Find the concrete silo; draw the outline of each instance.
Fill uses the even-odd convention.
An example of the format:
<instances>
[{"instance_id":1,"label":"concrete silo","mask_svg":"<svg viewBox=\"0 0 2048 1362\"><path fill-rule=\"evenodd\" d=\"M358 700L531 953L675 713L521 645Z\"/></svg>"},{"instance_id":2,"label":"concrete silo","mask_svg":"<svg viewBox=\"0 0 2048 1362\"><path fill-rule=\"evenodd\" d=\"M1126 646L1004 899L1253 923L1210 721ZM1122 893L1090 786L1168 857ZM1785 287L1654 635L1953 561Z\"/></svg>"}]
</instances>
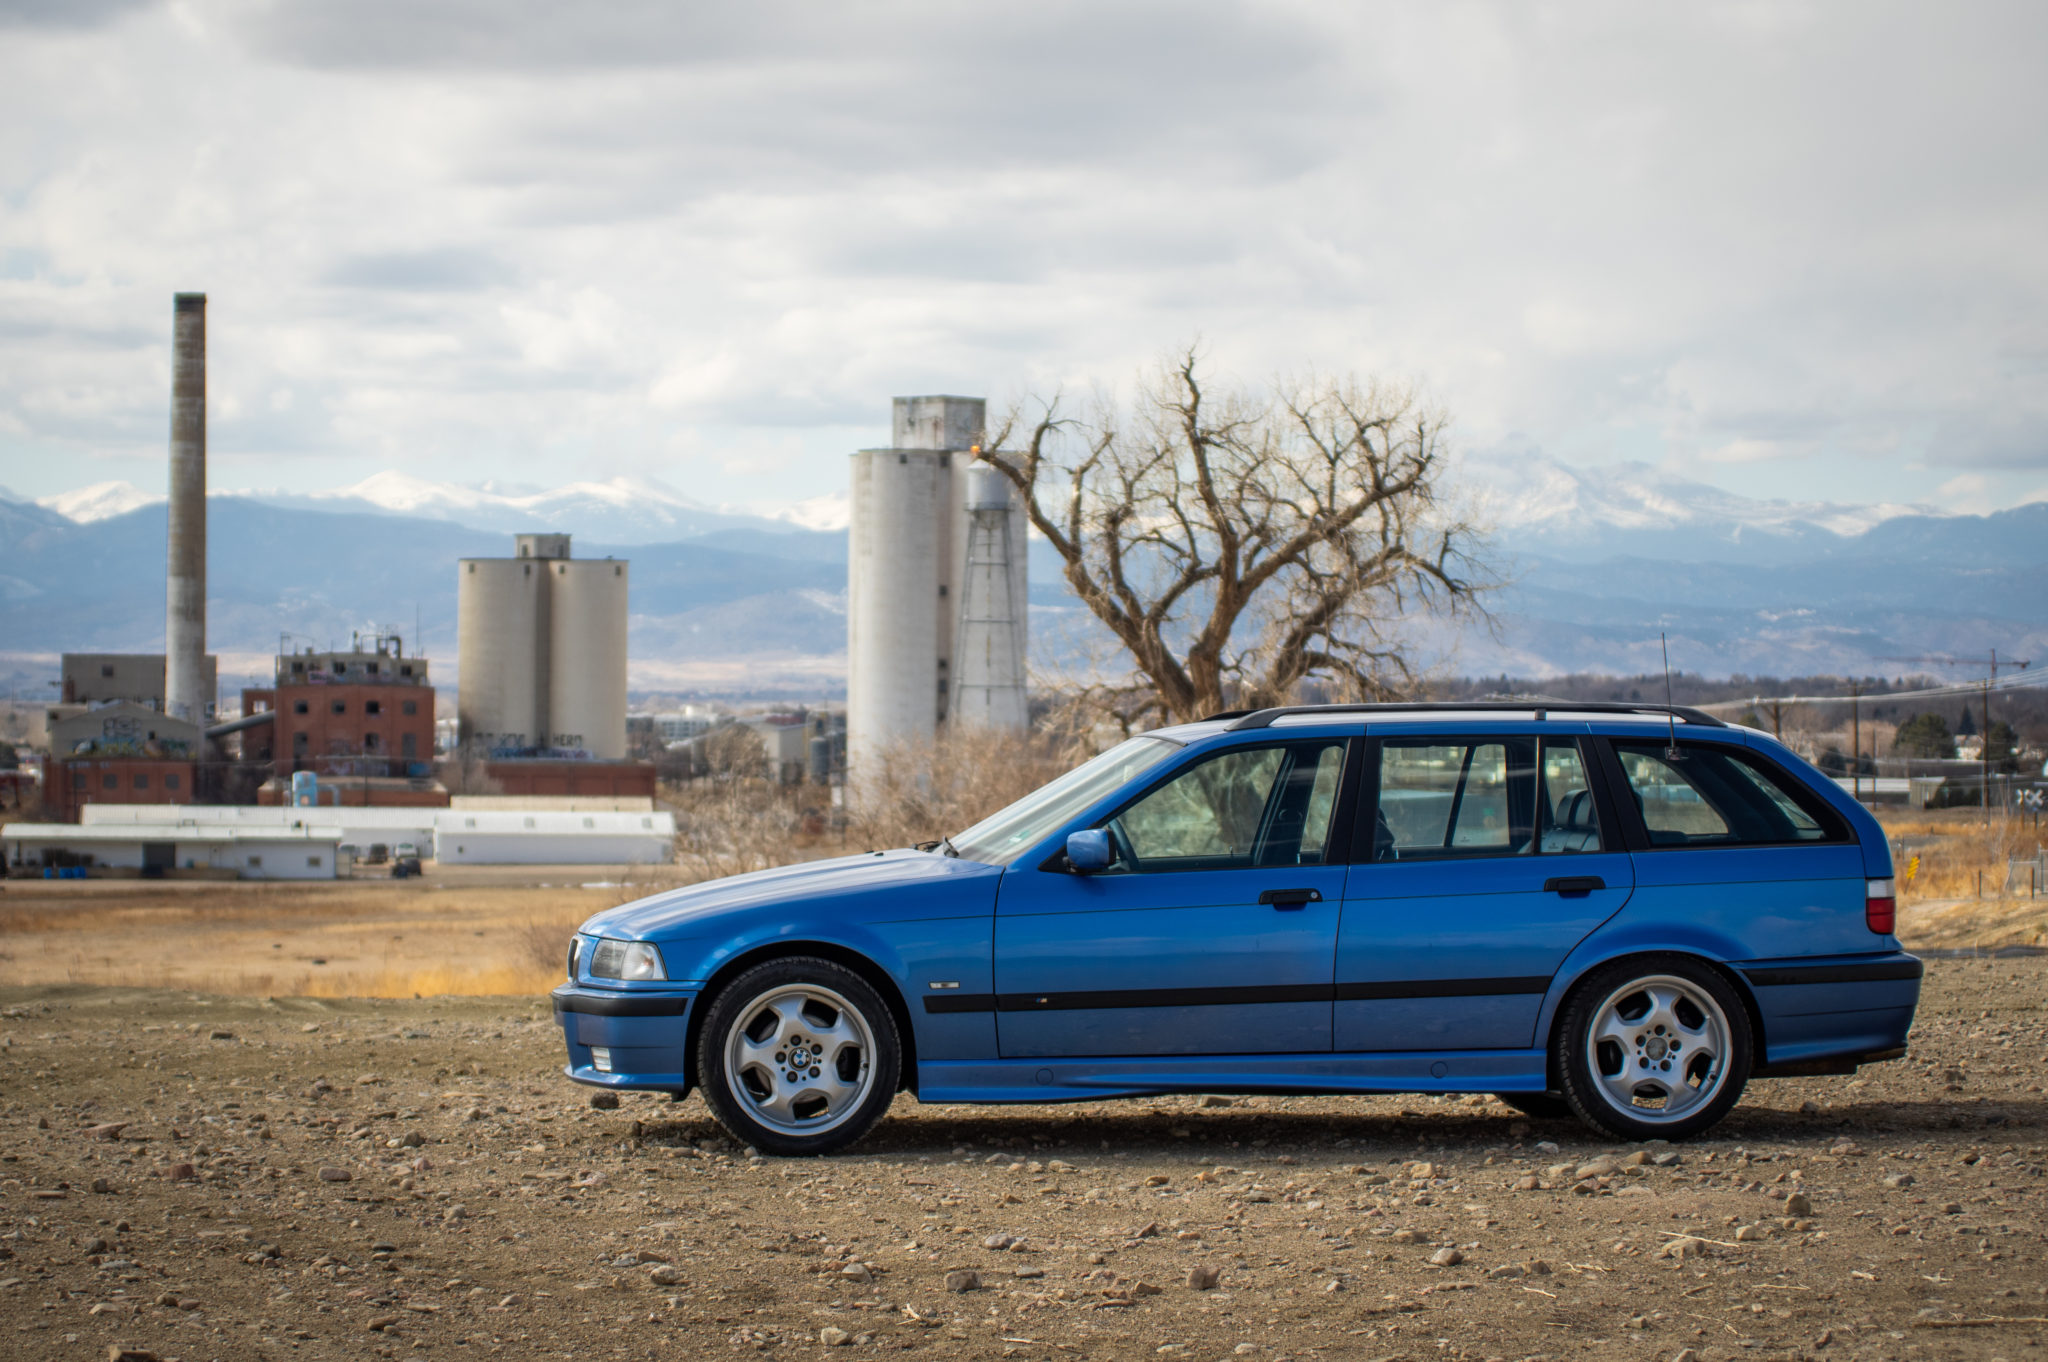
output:
<instances>
[{"instance_id":1,"label":"concrete silo","mask_svg":"<svg viewBox=\"0 0 2048 1362\"><path fill-rule=\"evenodd\" d=\"M1025 558L1023 512L1001 483L976 482L971 494L969 468L983 436L986 402L976 398L932 396L895 398L892 425L893 447L853 454L848 609L848 763L856 781L875 756L894 744L930 741L958 703L967 704L963 722L1021 728L1024 721ZM963 613L963 589L978 572L983 601ZM963 645L976 650L966 690L956 674ZM968 548L976 525L995 532L988 545L971 556Z\"/></svg>"},{"instance_id":2,"label":"concrete silo","mask_svg":"<svg viewBox=\"0 0 2048 1362\"><path fill-rule=\"evenodd\" d=\"M950 493L950 457L941 451L906 449L863 450L853 455L848 598L848 764L855 772L869 768L876 755L896 743L928 742L933 736L949 686L942 639L950 646L950 631L940 627L946 603L939 596L941 565L950 560L945 541Z\"/></svg>"},{"instance_id":3,"label":"concrete silo","mask_svg":"<svg viewBox=\"0 0 2048 1362\"><path fill-rule=\"evenodd\" d=\"M956 639L951 658L953 694L947 721L955 725L1022 731L1028 723L1025 684L1027 586L1024 557L1025 531L1023 510L1008 479L992 467L977 463L965 468L959 539L961 546Z\"/></svg>"},{"instance_id":4,"label":"concrete silo","mask_svg":"<svg viewBox=\"0 0 2048 1362\"><path fill-rule=\"evenodd\" d=\"M548 747L585 751L598 760L617 761L626 756L628 584L627 563L611 560L572 560L564 558L544 564L549 574Z\"/></svg>"},{"instance_id":5,"label":"concrete silo","mask_svg":"<svg viewBox=\"0 0 2048 1362\"><path fill-rule=\"evenodd\" d=\"M544 744L548 657L545 645L546 561L515 559L465 559L458 564L458 730L461 743L488 751L519 752Z\"/></svg>"},{"instance_id":6,"label":"concrete silo","mask_svg":"<svg viewBox=\"0 0 2048 1362\"><path fill-rule=\"evenodd\" d=\"M563 748L605 761L621 761L626 753L628 564L622 560L572 560L568 534L516 535L514 558L461 560L458 566L459 728L461 741L500 757L541 756Z\"/></svg>"}]
</instances>

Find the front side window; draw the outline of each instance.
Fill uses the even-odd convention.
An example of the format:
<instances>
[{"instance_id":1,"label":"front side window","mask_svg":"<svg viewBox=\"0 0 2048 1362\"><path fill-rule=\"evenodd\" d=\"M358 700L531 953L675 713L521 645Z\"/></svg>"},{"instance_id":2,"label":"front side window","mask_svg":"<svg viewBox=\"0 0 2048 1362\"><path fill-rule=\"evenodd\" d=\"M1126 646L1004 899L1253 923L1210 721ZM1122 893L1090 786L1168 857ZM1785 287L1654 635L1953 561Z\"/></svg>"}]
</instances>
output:
<instances>
[{"instance_id":1,"label":"front side window","mask_svg":"<svg viewBox=\"0 0 2048 1362\"><path fill-rule=\"evenodd\" d=\"M1653 847L1761 845L1844 840L1847 829L1813 797L1792 790L1786 778L1743 754L1711 744L1680 744L1675 759L1668 744L1615 742L1614 748Z\"/></svg>"},{"instance_id":2,"label":"front side window","mask_svg":"<svg viewBox=\"0 0 2048 1362\"><path fill-rule=\"evenodd\" d=\"M1509 736L1465 739L1442 737L1382 740L1379 753L1373 860L1401 861L1589 853L1601 850L1600 824L1581 748L1576 739Z\"/></svg>"},{"instance_id":3,"label":"front side window","mask_svg":"<svg viewBox=\"0 0 2048 1362\"><path fill-rule=\"evenodd\" d=\"M1316 865L1325 864L1346 749L1342 740L1233 749L1197 763L1135 801L1109 823L1118 870L1144 872Z\"/></svg>"}]
</instances>

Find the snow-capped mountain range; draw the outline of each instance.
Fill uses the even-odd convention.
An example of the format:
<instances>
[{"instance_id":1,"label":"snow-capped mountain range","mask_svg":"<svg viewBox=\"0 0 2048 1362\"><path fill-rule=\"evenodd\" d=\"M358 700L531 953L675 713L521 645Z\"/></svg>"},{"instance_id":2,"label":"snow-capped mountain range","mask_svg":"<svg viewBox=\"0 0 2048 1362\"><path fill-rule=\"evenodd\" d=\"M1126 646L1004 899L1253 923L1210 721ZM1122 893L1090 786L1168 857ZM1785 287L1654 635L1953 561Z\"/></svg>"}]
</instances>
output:
<instances>
[{"instance_id":1,"label":"snow-capped mountain range","mask_svg":"<svg viewBox=\"0 0 2048 1362\"><path fill-rule=\"evenodd\" d=\"M830 494L786 505L758 508L709 505L656 480L621 476L603 481L579 481L551 489L510 488L491 483L468 485L430 480L388 469L350 486L309 493L264 489L213 489L211 495L239 497L281 507L342 512L378 512L451 522L479 529L508 531L561 530L602 542L620 544L670 542L736 527L843 530L848 522L845 495ZM166 499L118 480L37 499L37 504L80 523L107 519Z\"/></svg>"},{"instance_id":2,"label":"snow-capped mountain range","mask_svg":"<svg viewBox=\"0 0 2048 1362\"><path fill-rule=\"evenodd\" d=\"M1454 480L1469 513L1493 532L1493 558L1509 582L1488 600L1501 627L1445 641L1444 667L1465 674L1636 673L1659 665L1658 635L1669 634L1673 666L1701 674L1892 674L1891 658L1929 653L2039 655L2048 647L2048 501L1980 517L1915 506L1761 500L1737 495L1641 464L1578 469L1535 453L1472 457ZM574 534L577 554L632 559L630 660L636 686L726 694L782 688L816 695L844 676L847 503L841 490L778 506L709 506L657 481L621 478L540 489L452 485L389 472L331 492L215 491L209 540L209 642L260 663L284 629L305 639L342 639L369 621L411 621L445 685L454 656L456 558L506 553L510 531L551 530ZM33 688L61 650L143 651L161 647L165 519L158 495L118 482L27 502L0 489L0 667ZM1065 659L1098 654L1097 630L1068 592L1045 544L1031 545L1033 661L1072 671Z\"/></svg>"},{"instance_id":3,"label":"snow-capped mountain range","mask_svg":"<svg viewBox=\"0 0 2048 1362\"><path fill-rule=\"evenodd\" d=\"M1860 504L1755 499L1683 478L1642 462L1578 468L1542 454L1495 452L1467 457L1461 477L1479 515L1520 548L1591 551L1602 556L1624 549L1659 557L1696 556L1702 548L1742 556L1823 536L1854 537L1898 516L1944 516L1938 507L1892 503ZM840 489L790 503L737 506L704 503L658 480L623 476L544 489L435 481L387 470L350 486L309 493L257 488L215 490L213 494L302 509L385 513L446 521L488 531L557 530L612 544L669 542L731 528L843 531L848 524L848 498ZM79 523L107 519L165 499L160 495L117 480L37 499L37 504Z\"/></svg>"}]
</instances>

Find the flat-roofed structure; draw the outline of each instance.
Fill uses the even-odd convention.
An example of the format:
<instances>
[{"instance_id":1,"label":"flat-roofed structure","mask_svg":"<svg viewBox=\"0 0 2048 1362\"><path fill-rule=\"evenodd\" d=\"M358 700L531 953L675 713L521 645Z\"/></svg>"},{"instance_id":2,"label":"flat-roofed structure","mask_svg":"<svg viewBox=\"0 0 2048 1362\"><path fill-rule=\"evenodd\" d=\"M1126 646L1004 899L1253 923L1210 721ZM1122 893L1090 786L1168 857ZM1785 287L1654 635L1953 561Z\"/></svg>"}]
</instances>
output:
<instances>
[{"instance_id":1,"label":"flat-roofed structure","mask_svg":"<svg viewBox=\"0 0 2048 1362\"><path fill-rule=\"evenodd\" d=\"M337 827L249 828L183 823L39 824L13 823L0 830L0 849L11 874L30 873L34 868L85 866L92 872L119 875L280 880L322 880L335 878L343 835Z\"/></svg>"},{"instance_id":2,"label":"flat-roofed structure","mask_svg":"<svg viewBox=\"0 0 2048 1362\"><path fill-rule=\"evenodd\" d=\"M165 707L166 661L164 654L90 653L62 653L60 660L60 703L89 705L117 701L133 701L162 711ZM202 680L207 696L217 695L218 658L210 653L201 657ZM208 698L208 712L214 707Z\"/></svg>"},{"instance_id":3,"label":"flat-roofed structure","mask_svg":"<svg viewBox=\"0 0 2048 1362\"><path fill-rule=\"evenodd\" d=\"M316 828L338 831L342 843L364 851L376 843L390 847L410 842L424 855L430 854L439 809L404 807L304 807L265 805L87 805L81 816L82 826L93 827L149 825L241 830L251 833Z\"/></svg>"},{"instance_id":4,"label":"flat-roofed structure","mask_svg":"<svg viewBox=\"0 0 2048 1362\"><path fill-rule=\"evenodd\" d=\"M629 813L606 812L450 810L438 815L434 857L438 864L555 864L666 865L673 861L676 830L673 814L665 812Z\"/></svg>"}]
</instances>

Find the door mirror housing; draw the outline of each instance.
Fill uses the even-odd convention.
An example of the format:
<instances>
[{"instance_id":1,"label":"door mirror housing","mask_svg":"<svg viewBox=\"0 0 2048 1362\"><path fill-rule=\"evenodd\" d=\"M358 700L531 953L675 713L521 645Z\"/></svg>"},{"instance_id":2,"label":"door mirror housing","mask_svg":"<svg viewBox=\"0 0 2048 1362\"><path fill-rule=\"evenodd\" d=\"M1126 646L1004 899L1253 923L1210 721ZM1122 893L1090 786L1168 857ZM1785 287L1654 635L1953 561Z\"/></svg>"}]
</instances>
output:
<instances>
[{"instance_id":1,"label":"door mirror housing","mask_svg":"<svg viewBox=\"0 0 2048 1362\"><path fill-rule=\"evenodd\" d=\"M1087 874L1107 869L1115 860L1108 831L1104 829L1089 829L1070 833L1066 841L1066 856L1069 864L1076 873Z\"/></svg>"}]
</instances>

